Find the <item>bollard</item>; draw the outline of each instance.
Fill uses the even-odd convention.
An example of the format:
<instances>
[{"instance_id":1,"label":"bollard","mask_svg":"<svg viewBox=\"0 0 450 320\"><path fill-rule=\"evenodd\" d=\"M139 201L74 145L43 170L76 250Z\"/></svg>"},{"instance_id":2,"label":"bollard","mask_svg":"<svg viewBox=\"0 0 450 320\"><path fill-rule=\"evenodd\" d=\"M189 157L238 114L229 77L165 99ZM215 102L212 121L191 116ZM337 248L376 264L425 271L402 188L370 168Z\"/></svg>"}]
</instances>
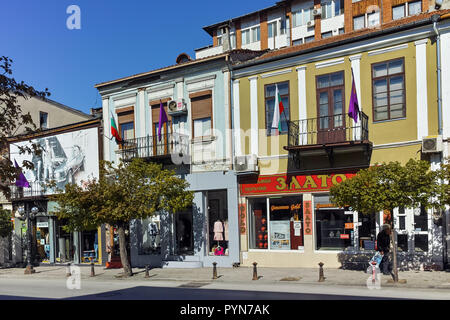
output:
<instances>
[{"instance_id":1,"label":"bollard","mask_svg":"<svg viewBox=\"0 0 450 320\"><path fill-rule=\"evenodd\" d=\"M71 264L69 263L68 262L66 269L66 277L70 277L71 276L71 272L70 268Z\"/></svg>"},{"instance_id":2,"label":"bollard","mask_svg":"<svg viewBox=\"0 0 450 320\"><path fill-rule=\"evenodd\" d=\"M319 265L320 269L319 270L319 278L318 282L323 282L325 279L324 275L323 268L324 263L320 262Z\"/></svg>"},{"instance_id":3,"label":"bollard","mask_svg":"<svg viewBox=\"0 0 450 320\"><path fill-rule=\"evenodd\" d=\"M252 280L258 280L257 271L257 264L255 261L253 264L254 268L253 266L253 276Z\"/></svg>"},{"instance_id":4,"label":"bollard","mask_svg":"<svg viewBox=\"0 0 450 320\"><path fill-rule=\"evenodd\" d=\"M217 272L217 263L215 262L213 262L213 278L212 278L213 280L218 279Z\"/></svg>"},{"instance_id":5,"label":"bollard","mask_svg":"<svg viewBox=\"0 0 450 320\"><path fill-rule=\"evenodd\" d=\"M95 263L91 262L91 275L89 276L94 277L95 275L95 273L94 264Z\"/></svg>"},{"instance_id":6,"label":"bollard","mask_svg":"<svg viewBox=\"0 0 450 320\"><path fill-rule=\"evenodd\" d=\"M150 277L149 274L149 265L146 265L145 270L145 278L149 278Z\"/></svg>"}]
</instances>

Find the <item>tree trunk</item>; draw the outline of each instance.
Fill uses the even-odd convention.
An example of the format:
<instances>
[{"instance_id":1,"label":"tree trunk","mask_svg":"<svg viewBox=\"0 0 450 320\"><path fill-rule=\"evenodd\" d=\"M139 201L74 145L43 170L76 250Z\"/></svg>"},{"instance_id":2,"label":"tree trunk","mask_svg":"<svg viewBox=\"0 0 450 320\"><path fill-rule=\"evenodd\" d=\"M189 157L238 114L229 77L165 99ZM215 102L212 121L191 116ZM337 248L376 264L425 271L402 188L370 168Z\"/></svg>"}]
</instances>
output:
<instances>
[{"instance_id":1,"label":"tree trunk","mask_svg":"<svg viewBox=\"0 0 450 320\"><path fill-rule=\"evenodd\" d=\"M397 243L395 240L395 232L394 223L393 210L390 210L391 218L391 231L390 235L393 251L392 249L393 257L393 266L394 282L397 283L398 281L398 270L397 251Z\"/></svg>"},{"instance_id":2,"label":"tree trunk","mask_svg":"<svg viewBox=\"0 0 450 320\"><path fill-rule=\"evenodd\" d=\"M128 258L127 247L127 243L124 224L120 224L118 225L119 245L121 262L123 267L124 275L126 277L131 276L133 275L130 263Z\"/></svg>"}]
</instances>

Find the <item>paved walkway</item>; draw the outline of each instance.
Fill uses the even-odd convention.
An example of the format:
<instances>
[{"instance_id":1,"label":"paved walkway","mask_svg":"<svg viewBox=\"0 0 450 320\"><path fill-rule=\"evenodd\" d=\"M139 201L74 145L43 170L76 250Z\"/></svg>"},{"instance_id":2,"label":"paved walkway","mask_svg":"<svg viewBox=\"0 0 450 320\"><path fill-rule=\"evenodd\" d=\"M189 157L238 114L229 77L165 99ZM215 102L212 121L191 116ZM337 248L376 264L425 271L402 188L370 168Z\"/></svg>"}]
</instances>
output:
<instances>
[{"instance_id":1,"label":"paved walkway","mask_svg":"<svg viewBox=\"0 0 450 320\"><path fill-rule=\"evenodd\" d=\"M370 275L360 271L333 269L324 268L325 282L318 282L320 269L298 268L258 268L257 272L259 279L257 280L258 284L270 284L283 282L307 284L314 284L322 286L330 285L347 286L366 286L366 281ZM168 268L154 268L149 271L150 278L145 278L145 269L133 268L134 276L127 278L127 281L172 281L195 282L208 282L249 284L257 282L252 280L253 269L248 267L240 267L236 268L217 268L218 279L212 280L213 268L178 269ZM437 289L450 290L450 272L424 271L404 271L399 273L399 280L406 280L406 283L400 283L396 284L390 283L391 276L381 275L381 286L386 287L398 287L424 289ZM16 268L0 269L0 278L19 279L29 278L38 279L62 279L66 277L66 266L40 266L35 268L36 273L25 276L23 268ZM90 277L91 266L80 266L83 281L121 281L122 269L106 269L100 265L95 267L95 277Z\"/></svg>"}]
</instances>

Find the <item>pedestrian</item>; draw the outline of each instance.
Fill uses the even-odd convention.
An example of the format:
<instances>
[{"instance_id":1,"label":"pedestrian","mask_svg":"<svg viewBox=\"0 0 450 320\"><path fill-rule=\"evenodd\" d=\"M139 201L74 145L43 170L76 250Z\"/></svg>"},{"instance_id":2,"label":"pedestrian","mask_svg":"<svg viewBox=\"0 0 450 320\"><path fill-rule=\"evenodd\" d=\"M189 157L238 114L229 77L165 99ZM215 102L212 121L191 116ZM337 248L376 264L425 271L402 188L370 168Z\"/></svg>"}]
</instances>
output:
<instances>
[{"instance_id":1,"label":"pedestrian","mask_svg":"<svg viewBox=\"0 0 450 320\"><path fill-rule=\"evenodd\" d=\"M393 277L390 267L389 250L390 252L390 240L391 228L389 224L383 224L382 229L379 233L377 237L377 249L383 257L380 264L380 268L384 276L385 275L392 275Z\"/></svg>"}]
</instances>

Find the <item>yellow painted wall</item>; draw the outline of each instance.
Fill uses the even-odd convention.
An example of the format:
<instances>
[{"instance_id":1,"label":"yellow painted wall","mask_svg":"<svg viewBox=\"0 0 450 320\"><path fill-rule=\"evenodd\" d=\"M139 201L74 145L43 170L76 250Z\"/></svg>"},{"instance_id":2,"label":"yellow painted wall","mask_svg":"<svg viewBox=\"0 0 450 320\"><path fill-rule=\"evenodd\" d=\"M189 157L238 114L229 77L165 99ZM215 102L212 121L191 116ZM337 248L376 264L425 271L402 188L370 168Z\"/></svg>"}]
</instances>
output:
<instances>
[{"instance_id":1,"label":"yellow painted wall","mask_svg":"<svg viewBox=\"0 0 450 320\"><path fill-rule=\"evenodd\" d=\"M427 47L427 80L428 102L428 123L429 135L438 135L438 122L437 89L437 64L436 47L436 43L428 40Z\"/></svg>"},{"instance_id":2,"label":"yellow painted wall","mask_svg":"<svg viewBox=\"0 0 450 320\"><path fill-rule=\"evenodd\" d=\"M377 149L373 150L371 160L371 165L378 163L386 162L387 163L393 161L398 161L402 164L406 164L409 159L413 159L420 160L420 156L421 144L419 143L413 145L397 147L393 148Z\"/></svg>"}]
</instances>

